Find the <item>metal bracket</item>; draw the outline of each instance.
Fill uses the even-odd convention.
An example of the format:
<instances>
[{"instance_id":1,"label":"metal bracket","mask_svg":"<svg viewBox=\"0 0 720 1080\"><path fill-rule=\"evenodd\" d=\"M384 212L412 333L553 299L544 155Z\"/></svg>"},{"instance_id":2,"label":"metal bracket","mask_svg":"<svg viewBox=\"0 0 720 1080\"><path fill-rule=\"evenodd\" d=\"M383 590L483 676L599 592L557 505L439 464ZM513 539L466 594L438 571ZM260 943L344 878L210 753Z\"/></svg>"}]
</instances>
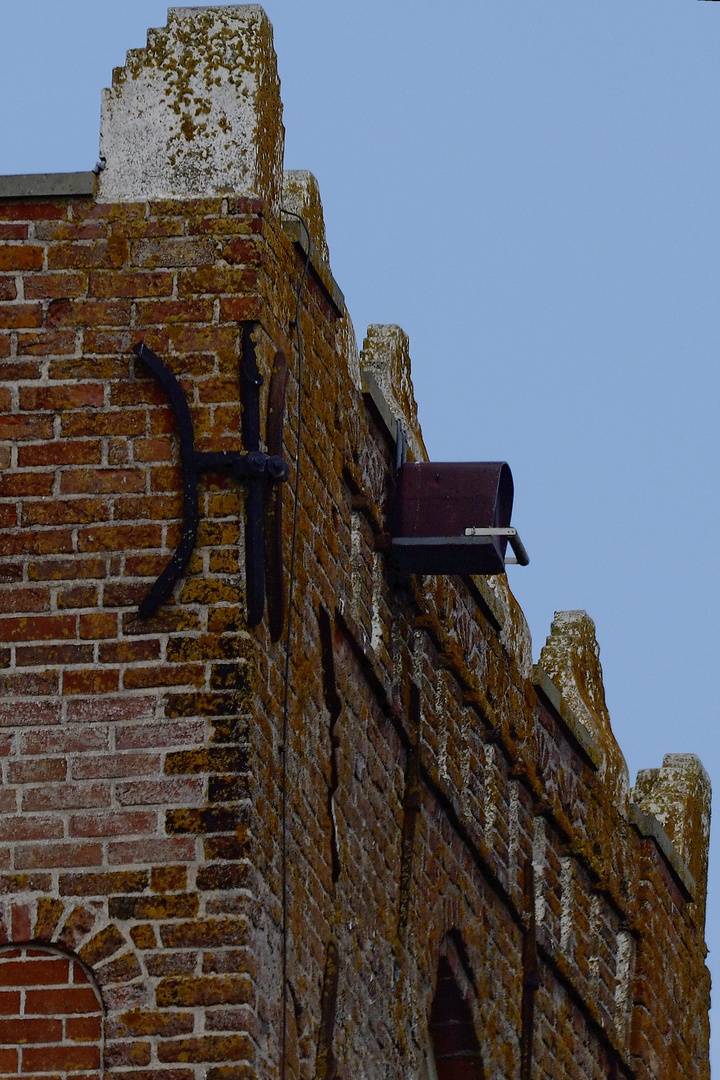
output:
<instances>
[{"instance_id":1,"label":"metal bracket","mask_svg":"<svg viewBox=\"0 0 720 1080\"><path fill-rule=\"evenodd\" d=\"M277 453L267 454L259 450L260 426L259 389L263 381L258 371L252 334L254 323L242 323L242 347L241 384L243 392L242 440L245 451L200 452L195 449L192 417L183 391L177 379L152 350L141 342L132 350L146 365L165 390L177 422L183 483L183 529L180 542L172 558L139 605L139 613L144 619L154 615L186 568L196 544L199 522L198 478L204 472L226 472L247 486L245 544L246 568L247 620L252 627L262 620L265 606L265 505L268 486L287 480L288 466L280 455L282 438L276 434L273 441ZM282 566L275 566L276 573L282 574Z\"/></svg>"},{"instance_id":2,"label":"metal bracket","mask_svg":"<svg viewBox=\"0 0 720 1080\"><path fill-rule=\"evenodd\" d=\"M515 528L511 527L473 527L464 529L464 536L469 537L496 536L507 537L510 545L515 554L515 558L507 558L503 561L507 564L516 564L524 566L529 564L529 556Z\"/></svg>"}]
</instances>

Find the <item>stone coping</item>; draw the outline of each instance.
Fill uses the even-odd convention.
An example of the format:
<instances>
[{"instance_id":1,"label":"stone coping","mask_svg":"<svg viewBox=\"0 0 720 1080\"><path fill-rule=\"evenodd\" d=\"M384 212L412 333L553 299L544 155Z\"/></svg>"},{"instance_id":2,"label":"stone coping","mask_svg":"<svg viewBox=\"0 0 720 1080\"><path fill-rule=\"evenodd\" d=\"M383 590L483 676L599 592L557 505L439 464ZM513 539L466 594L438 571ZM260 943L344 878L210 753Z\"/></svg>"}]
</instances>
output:
<instances>
[{"instance_id":1,"label":"stone coping","mask_svg":"<svg viewBox=\"0 0 720 1080\"><path fill-rule=\"evenodd\" d=\"M85 172L24 174L0 176L0 198L16 198L68 196L94 196L96 187L97 177L93 171Z\"/></svg>"}]
</instances>

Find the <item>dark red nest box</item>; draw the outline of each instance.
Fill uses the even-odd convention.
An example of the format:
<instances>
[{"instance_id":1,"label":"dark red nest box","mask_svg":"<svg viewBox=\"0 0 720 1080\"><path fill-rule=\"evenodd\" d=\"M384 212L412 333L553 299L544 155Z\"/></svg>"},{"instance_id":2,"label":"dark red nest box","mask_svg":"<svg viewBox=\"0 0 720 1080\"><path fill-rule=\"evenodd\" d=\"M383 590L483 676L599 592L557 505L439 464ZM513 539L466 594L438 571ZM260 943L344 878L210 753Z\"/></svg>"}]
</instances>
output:
<instances>
[{"instance_id":1,"label":"dark red nest box","mask_svg":"<svg viewBox=\"0 0 720 1080\"><path fill-rule=\"evenodd\" d=\"M514 488L511 470L505 462L456 463L405 462L398 470L394 507L391 517L391 550L401 570L408 573L436 575L453 574L504 574L506 561L527 565L529 558L514 528L510 525ZM506 560L506 549L509 542L516 558Z\"/></svg>"}]
</instances>

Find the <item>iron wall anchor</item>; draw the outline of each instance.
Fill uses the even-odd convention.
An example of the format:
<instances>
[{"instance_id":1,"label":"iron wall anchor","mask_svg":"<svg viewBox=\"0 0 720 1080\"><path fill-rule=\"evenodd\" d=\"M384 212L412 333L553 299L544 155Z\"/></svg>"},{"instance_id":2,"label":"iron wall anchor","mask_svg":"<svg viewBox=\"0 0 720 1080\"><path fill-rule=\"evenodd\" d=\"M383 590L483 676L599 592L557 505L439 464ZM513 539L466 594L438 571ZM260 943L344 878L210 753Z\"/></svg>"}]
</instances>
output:
<instances>
[{"instance_id":1,"label":"iron wall anchor","mask_svg":"<svg viewBox=\"0 0 720 1080\"><path fill-rule=\"evenodd\" d=\"M154 352L141 342L132 350L146 365L165 390L177 422L183 483L183 529L180 542L172 558L139 605L139 614L144 618L153 617L185 570L197 541L199 521L198 478L204 472L226 472L247 486L245 543L246 567L247 621L252 626L262 621L265 605L265 543L264 530L266 493L269 486L288 479L288 467L279 453L268 455L259 450L259 390L262 380L257 370L251 332L254 324L243 324L243 359L241 373L244 401L243 441L246 451L199 452L195 448L192 418L185 396L177 379Z\"/></svg>"}]
</instances>

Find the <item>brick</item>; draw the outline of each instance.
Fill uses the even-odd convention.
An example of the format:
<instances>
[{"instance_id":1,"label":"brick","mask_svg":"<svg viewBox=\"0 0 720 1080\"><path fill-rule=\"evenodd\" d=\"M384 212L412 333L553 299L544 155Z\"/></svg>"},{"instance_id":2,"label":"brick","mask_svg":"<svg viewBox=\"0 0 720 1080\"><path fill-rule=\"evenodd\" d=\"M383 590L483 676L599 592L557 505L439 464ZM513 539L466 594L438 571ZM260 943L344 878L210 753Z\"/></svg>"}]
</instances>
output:
<instances>
[{"instance_id":1,"label":"brick","mask_svg":"<svg viewBox=\"0 0 720 1080\"><path fill-rule=\"evenodd\" d=\"M9 761L7 765L7 779L9 783L17 784L36 783L45 783L56 781L65 780L67 769L67 762L61 758L42 758L29 761Z\"/></svg>"},{"instance_id":2,"label":"brick","mask_svg":"<svg viewBox=\"0 0 720 1080\"><path fill-rule=\"evenodd\" d=\"M80 751L104 750L109 748L109 730L99 725L91 725L85 726L75 725L69 729L53 730L44 729L39 731L23 732L20 737L21 752L29 755L46 754L65 754Z\"/></svg>"},{"instance_id":3,"label":"brick","mask_svg":"<svg viewBox=\"0 0 720 1080\"><path fill-rule=\"evenodd\" d=\"M53 869L61 862L63 866L103 866L103 847L97 843L52 843L52 845L39 845L25 846L21 844L16 846L14 854L15 866L19 869L38 869L42 868Z\"/></svg>"},{"instance_id":4,"label":"brick","mask_svg":"<svg viewBox=\"0 0 720 1080\"><path fill-rule=\"evenodd\" d=\"M204 267L198 270L183 270L178 273L178 296L183 297L194 297L204 293L217 293L234 294L246 292L255 286L257 279L257 272L252 269L244 269L217 267Z\"/></svg>"},{"instance_id":5,"label":"brick","mask_svg":"<svg viewBox=\"0 0 720 1080\"><path fill-rule=\"evenodd\" d=\"M99 1040L102 1033L102 1018L99 1016L75 1017L66 1020L66 1037L76 1042L82 1042Z\"/></svg>"},{"instance_id":6,"label":"brick","mask_svg":"<svg viewBox=\"0 0 720 1080\"><path fill-rule=\"evenodd\" d=\"M93 640L116 637L117 631L117 616L107 612L80 615L78 619L80 638L87 640Z\"/></svg>"},{"instance_id":7,"label":"brick","mask_svg":"<svg viewBox=\"0 0 720 1080\"><path fill-rule=\"evenodd\" d=\"M111 899L109 903L109 913L112 918L146 920L160 920L184 918L192 918L197 915L199 907L199 899L197 895L182 895L173 894L168 895L149 897L119 897Z\"/></svg>"},{"instance_id":8,"label":"brick","mask_svg":"<svg viewBox=\"0 0 720 1080\"><path fill-rule=\"evenodd\" d=\"M40 303L15 303L7 306L0 306L0 329L12 330L16 329L38 327L42 326L42 309Z\"/></svg>"},{"instance_id":9,"label":"brick","mask_svg":"<svg viewBox=\"0 0 720 1080\"><path fill-rule=\"evenodd\" d=\"M61 1047L25 1047L22 1052L22 1067L23 1073L38 1072L47 1072L55 1070L80 1070L97 1069L100 1064L100 1050L98 1046L84 1046L80 1044L72 1044Z\"/></svg>"},{"instance_id":10,"label":"brick","mask_svg":"<svg viewBox=\"0 0 720 1080\"><path fill-rule=\"evenodd\" d=\"M116 785L116 797L119 805L157 805L165 803L170 805L189 804L197 805L203 801L203 780L187 779L161 780L154 779L145 781L137 781Z\"/></svg>"},{"instance_id":11,"label":"brick","mask_svg":"<svg viewBox=\"0 0 720 1080\"><path fill-rule=\"evenodd\" d=\"M121 266L128 256L127 243L120 236L106 240L97 240L80 243L70 241L50 243L47 252L47 269L52 270L72 269L70 270L86 269L90 270L105 269Z\"/></svg>"},{"instance_id":12,"label":"brick","mask_svg":"<svg viewBox=\"0 0 720 1080\"><path fill-rule=\"evenodd\" d=\"M153 891L163 893L175 891L185 891L187 887L187 872L185 868L176 866L170 867L156 867L151 872L151 887Z\"/></svg>"},{"instance_id":13,"label":"brick","mask_svg":"<svg viewBox=\"0 0 720 1080\"><path fill-rule=\"evenodd\" d=\"M23 525L81 525L91 522L107 521L110 515L110 508L107 502L100 499L54 499L50 501L46 499L42 501L26 501L23 510ZM52 481L52 475L46 479Z\"/></svg>"},{"instance_id":14,"label":"brick","mask_svg":"<svg viewBox=\"0 0 720 1080\"><path fill-rule=\"evenodd\" d=\"M0 613L4 614L21 612L32 613L47 611L50 605L50 596L48 588L16 588L0 588Z\"/></svg>"},{"instance_id":15,"label":"brick","mask_svg":"<svg viewBox=\"0 0 720 1080\"><path fill-rule=\"evenodd\" d=\"M98 440L87 439L74 441L68 440L26 445L18 447L18 464L19 468L28 467L66 465L87 465L100 464L102 457L102 443Z\"/></svg>"},{"instance_id":16,"label":"brick","mask_svg":"<svg viewBox=\"0 0 720 1080\"><path fill-rule=\"evenodd\" d=\"M0 416L0 439L9 440L13 442L47 440L52 438L53 432L52 418L28 417L19 415Z\"/></svg>"},{"instance_id":17,"label":"brick","mask_svg":"<svg viewBox=\"0 0 720 1080\"><path fill-rule=\"evenodd\" d=\"M152 840L146 839L112 842L108 844L108 861L110 865L134 865L160 862L165 863L185 863L195 860L195 842L193 838L172 838Z\"/></svg>"},{"instance_id":18,"label":"brick","mask_svg":"<svg viewBox=\"0 0 720 1080\"><path fill-rule=\"evenodd\" d=\"M17 356L55 356L65 354L73 354L76 350L76 338L73 332L36 331L38 332L19 332L17 343Z\"/></svg>"},{"instance_id":19,"label":"brick","mask_svg":"<svg viewBox=\"0 0 720 1080\"><path fill-rule=\"evenodd\" d=\"M64 298L52 300L48 308L47 325L51 327L61 327L66 326L75 327L126 326L130 323L131 308L130 301L116 301L71 300Z\"/></svg>"},{"instance_id":20,"label":"brick","mask_svg":"<svg viewBox=\"0 0 720 1080\"><path fill-rule=\"evenodd\" d=\"M147 418L144 408L135 410L118 410L97 415L81 413L64 414L61 418L61 433L63 437L89 437L94 438L110 436L133 436L146 434ZM0 438L7 437L2 434L2 420L0 417ZM39 435L33 437L40 438L45 436Z\"/></svg>"},{"instance_id":21,"label":"brick","mask_svg":"<svg viewBox=\"0 0 720 1080\"><path fill-rule=\"evenodd\" d=\"M83 783L79 784L66 783L54 785L49 783L40 788L23 791L23 810L32 811L108 807L111 801L109 785ZM60 758L64 767L67 762Z\"/></svg>"},{"instance_id":22,"label":"brick","mask_svg":"<svg viewBox=\"0 0 720 1080\"><path fill-rule=\"evenodd\" d=\"M148 885L148 876L146 871L128 872L120 872L116 871L97 874L60 874L60 895L86 896L119 894L131 892L142 892Z\"/></svg>"},{"instance_id":23,"label":"brick","mask_svg":"<svg viewBox=\"0 0 720 1080\"><path fill-rule=\"evenodd\" d=\"M72 761L71 773L74 779L93 778L115 778L131 776L150 776L155 775L159 772L161 759L159 754L142 753L129 751L121 754L99 754L79 756Z\"/></svg>"},{"instance_id":24,"label":"brick","mask_svg":"<svg viewBox=\"0 0 720 1080\"><path fill-rule=\"evenodd\" d=\"M157 325L163 327L175 323L200 322L211 323L213 319L213 302L210 298L184 301L170 300L157 300L138 301L136 308L136 325L140 327Z\"/></svg>"},{"instance_id":25,"label":"brick","mask_svg":"<svg viewBox=\"0 0 720 1080\"><path fill-rule=\"evenodd\" d=\"M51 840L61 838L63 834L63 822L49 815L36 817L28 815L17 816L5 815L0 820L0 839L4 841L41 840Z\"/></svg>"},{"instance_id":26,"label":"brick","mask_svg":"<svg viewBox=\"0 0 720 1080\"><path fill-rule=\"evenodd\" d=\"M140 272L136 273L91 273L88 288L88 296L93 297L113 299L128 297L153 297L170 296L173 288L173 274L165 272Z\"/></svg>"},{"instance_id":27,"label":"brick","mask_svg":"<svg viewBox=\"0 0 720 1080\"><path fill-rule=\"evenodd\" d=\"M52 493L54 480L53 475L40 474L33 472L7 472L0 479L0 498L9 498L20 499L30 496L48 496Z\"/></svg>"},{"instance_id":28,"label":"brick","mask_svg":"<svg viewBox=\"0 0 720 1080\"><path fill-rule=\"evenodd\" d=\"M158 1059L162 1062L197 1062L254 1060L254 1051L250 1038L245 1035L230 1035L228 1036L211 1036L163 1041L158 1045Z\"/></svg>"},{"instance_id":29,"label":"brick","mask_svg":"<svg viewBox=\"0 0 720 1080\"><path fill-rule=\"evenodd\" d=\"M119 684L119 669L91 668L92 669L65 671L63 675L63 681L62 694L69 695L106 694L117 691Z\"/></svg>"},{"instance_id":30,"label":"brick","mask_svg":"<svg viewBox=\"0 0 720 1080\"><path fill-rule=\"evenodd\" d=\"M178 977L162 979L157 988L156 999L160 1007L191 1007L216 1005L241 1004L252 1001L254 992L251 979L247 975L231 976Z\"/></svg>"},{"instance_id":31,"label":"brick","mask_svg":"<svg viewBox=\"0 0 720 1080\"><path fill-rule=\"evenodd\" d=\"M75 723L85 723L89 722L104 723L115 723L125 721L141 719L154 716L157 701L152 697L138 696L128 697L80 700L68 703L67 708L68 720Z\"/></svg>"},{"instance_id":32,"label":"brick","mask_svg":"<svg viewBox=\"0 0 720 1080\"><path fill-rule=\"evenodd\" d=\"M128 726L117 730L115 737L117 750L151 747L165 747L181 744L202 744L205 737L205 721L201 719L189 720L165 721L154 724L146 723Z\"/></svg>"},{"instance_id":33,"label":"brick","mask_svg":"<svg viewBox=\"0 0 720 1080\"><path fill-rule=\"evenodd\" d=\"M28 576L30 580L55 580L104 578L106 574L106 559L101 557L94 558L74 558L70 560L62 560L56 559L39 562L31 562L28 566Z\"/></svg>"},{"instance_id":34,"label":"brick","mask_svg":"<svg viewBox=\"0 0 720 1080\"><path fill-rule=\"evenodd\" d=\"M92 607L97 606L99 602L99 590L97 586L93 585L84 585L60 589L57 594L56 601L58 609L68 609Z\"/></svg>"},{"instance_id":35,"label":"brick","mask_svg":"<svg viewBox=\"0 0 720 1080\"><path fill-rule=\"evenodd\" d=\"M38 726L56 724L61 721L61 702L52 700L44 701L0 701L0 727Z\"/></svg>"},{"instance_id":36,"label":"brick","mask_svg":"<svg viewBox=\"0 0 720 1080\"><path fill-rule=\"evenodd\" d=\"M71 816L69 824L69 835L77 837L94 837L127 836L150 834L157 832L157 812L145 811L125 811L113 810L106 813L100 813L77 815Z\"/></svg>"},{"instance_id":37,"label":"brick","mask_svg":"<svg viewBox=\"0 0 720 1080\"><path fill-rule=\"evenodd\" d=\"M41 530L25 531L15 536L5 536L4 542L5 555L40 555L67 554L73 550L73 538L71 529L51 528Z\"/></svg>"},{"instance_id":38,"label":"brick","mask_svg":"<svg viewBox=\"0 0 720 1080\"><path fill-rule=\"evenodd\" d=\"M41 387L20 387L20 408L27 411L58 411L101 407L103 403L104 392L102 384L86 384L66 385L60 384Z\"/></svg>"},{"instance_id":39,"label":"brick","mask_svg":"<svg viewBox=\"0 0 720 1080\"><path fill-rule=\"evenodd\" d=\"M13 200L0 203L0 219L10 221L60 220L67 217L67 204L65 199L59 199L55 201L41 200Z\"/></svg>"},{"instance_id":40,"label":"brick","mask_svg":"<svg viewBox=\"0 0 720 1080\"><path fill-rule=\"evenodd\" d=\"M16 359L11 361L7 360L0 369L4 381L10 384L26 380L40 379L42 370L40 361L35 361ZM18 339L22 336L18 334Z\"/></svg>"},{"instance_id":41,"label":"brick","mask_svg":"<svg viewBox=\"0 0 720 1080\"><path fill-rule=\"evenodd\" d=\"M69 975L69 963L66 957L52 956L46 955L9 960L0 960L0 985L6 987L63 986L68 983Z\"/></svg>"},{"instance_id":42,"label":"brick","mask_svg":"<svg viewBox=\"0 0 720 1080\"><path fill-rule=\"evenodd\" d=\"M126 945L123 935L113 926L108 926L83 945L78 954L88 966L92 967L99 962L113 955Z\"/></svg>"},{"instance_id":43,"label":"brick","mask_svg":"<svg viewBox=\"0 0 720 1080\"><path fill-rule=\"evenodd\" d=\"M163 945L168 948L180 947L187 948L195 947L206 948L229 945L241 945L246 943L248 934L246 921L239 919L217 919L199 918L193 921L162 925L160 932Z\"/></svg>"},{"instance_id":44,"label":"brick","mask_svg":"<svg viewBox=\"0 0 720 1080\"><path fill-rule=\"evenodd\" d=\"M42 268L44 259L44 249L40 246L0 244L0 272L16 271L37 270Z\"/></svg>"},{"instance_id":45,"label":"brick","mask_svg":"<svg viewBox=\"0 0 720 1080\"><path fill-rule=\"evenodd\" d=\"M25 279L24 286L25 297L29 300L37 300L50 299L58 297L69 297L81 295L87 287L87 275L80 273L55 273L36 274Z\"/></svg>"},{"instance_id":46,"label":"brick","mask_svg":"<svg viewBox=\"0 0 720 1080\"><path fill-rule=\"evenodd\" d=\"M18 642L50 640L76 637L76 616L50 616L32 616L20 618L8 617L0 620L0 641Z\"/></svg>"},{"instance_id":47,"label":"brick","mask_svg":"<svg viewBox=\"0 0 720 1080\"><path fill-rule=\"evenodd\" d=\"M25 224L2 224L0 227L0 240L18 240L27 239L28 235L28 226Z\"/></svg>"},{"instance_id":48,"label":"brick","mask_svg":"<svg viewBox=\"0 0 720 1080\"><path fill-rule=\"evenodd\" d=\"M121 1015L117 1023L116 1036L120 1038L127 1037L154 1036L168 1037L191 1033L194 1026L194 1020L193 1015L186 1013L132 1010Z\"/></svg>"},{"instance_id":49,"label":"brick","mask_svg":"<svg viewBox=\"0 0 720 1080\"><path fill-rule=\"evenodd\" d=\"M42 665L43 666L52 665L88 663L92 661L92 646L82 645L54 645L32 646L27 647L18 645L16 649L16 659L19 667Z\"/></svg>"},{"instance_id":50,"label":"brick","mask_svg":"<svg viewBox=\"0 0 720 1080\"><path fill-rule=\"evenodd\" d=\"M62 1021L48 1018L38 1019L16 1017L11 1020L0 1020L0 1043L16 1043L21 1045L31 1043L53 1043L62 1041L63 1029Z\"/></svg>"},{"instance_id":51,"label":"brick","mask_svg":"<svg viewBox=\"0 0 720 1080\"><path fill-rule=\"evenodd\" d=\"M104 550L112 550L119 551L136 548L158 548L162 546L162 528L157 525L122 525L118 526L102 526L78 529L78 551L85 552Z\"/></svg>"}]
</instances>

